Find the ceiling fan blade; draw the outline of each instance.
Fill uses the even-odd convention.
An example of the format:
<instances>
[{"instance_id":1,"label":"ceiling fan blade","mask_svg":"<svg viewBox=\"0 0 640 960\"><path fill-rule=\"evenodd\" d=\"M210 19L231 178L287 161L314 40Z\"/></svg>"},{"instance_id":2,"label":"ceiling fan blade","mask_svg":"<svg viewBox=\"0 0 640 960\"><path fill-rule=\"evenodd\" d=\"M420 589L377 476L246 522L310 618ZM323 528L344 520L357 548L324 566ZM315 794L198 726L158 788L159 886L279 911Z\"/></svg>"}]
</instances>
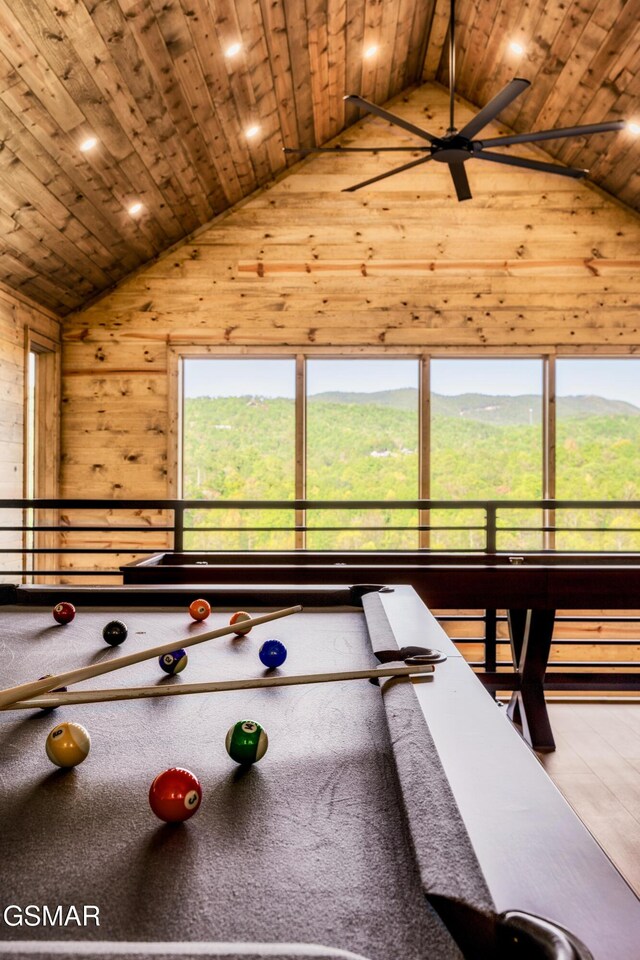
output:
<instances>
[{"instance_id":1,"label":"ceiling fan blade","mask_svg":"<svg viewBox=\"0 0 640 960\"><path fill-rule=\"evenodd\" d=\"M377 182L414 167L427 162L433 158L430 155L411 162L402 166L397 167L382 174L344 189L342 192L353 192L364 187Z\"/></svg>"},{"instance_id":2,"label":"ceiling fan blade","mask_svg":"<svg viewBox=\"0 0 640 960\"><path fill-rule=\"evenodd\" d=\"M530 86L530 81L520 78L515 78L510 81L496 96L492 98L460 132L460 136L471 139L482 129L493 120L523 92Z\"/></svg>"},{"instance_id":3,"label":"ceiling fan blade","mask_svg":"<svg viewBox=\"0 0 640 960\"><path fill-rule=\"evenodd\" d=\"M451 162L448 165L456 191L458 201L464 201L472 198L472 195L463 161Z\"/></svg>"},{"instance_id":4,"label":"ceiling fan blade","mask_svg":"<svg viewBox=\"0 0 640 960\"><path fill-rule=\"evenodd\" d=\"M307 155L317 153L333 153L362 152L372 153L385 152L409 152L424 151L429 149L428 147L416 146L401 146L393 147L389 146L381 147L345 147L337 146L335 147L295 148L283 147L283 152L287 154Z\"/></svg>"},{"instance_id":5,"label":"ceiling fan blade","mask_svg":"<svg viewBox=\"0 0 640 960\"><path fill-rule=\"evenodd\" d=\"M535 132L495 138L487 140L477 141L481 148L497 146L507 146L513 144L539 141L576 136L582 136L600 133L616 131L622 129L626 126L626 121L620 120L601 123Z\"/></svg>"},{"instance_id":6,"label":"ceiling fan blade","mask_svg":"<svg viewBox=\"0 0 640 960\"><path fill-rule=\"evenodd\" d=\"M357 95L346 95L344 100L354 104L365 110L382 118L393 124L402 128L415 135L432 143L436 142L437 138L408 121L393 114Z\"/></svg>"},{"instance_id":7,"label":"ceiling fan blade","mask_svg":"<svg viewBox=\"0 0 640 960\"><path fill-rule=\"evenodd\" d=\"M557 174L577 179L587 176L588 170L561 166L556 164L552 164L530 159L514 156L505 155L481 150L473 153L475 158L538 171Z\"/></svg>"}]
</instances>

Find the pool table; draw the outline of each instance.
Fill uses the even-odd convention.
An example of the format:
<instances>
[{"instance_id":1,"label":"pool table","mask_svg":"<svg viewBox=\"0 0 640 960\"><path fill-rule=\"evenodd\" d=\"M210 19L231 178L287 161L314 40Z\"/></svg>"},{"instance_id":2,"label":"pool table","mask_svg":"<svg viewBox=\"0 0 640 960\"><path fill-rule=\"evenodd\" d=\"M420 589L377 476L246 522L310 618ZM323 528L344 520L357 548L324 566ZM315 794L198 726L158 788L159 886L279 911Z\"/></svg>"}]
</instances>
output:
<instances>
[{"instance_id":1,"label":"pool table","mask_svg":"<svg viewBox=\"0 0 640 960\"><path fill-rule=\"evenodd\" d=\"M495 670L495 645L487 644L487 669L478 676L489 690L513 691L508 711L527 742L539 752L555 750L555 743L545 703L545 688L558 691L605 690L640 691L640 672L547 672L557 610L637 611L640 604L640 554L625 554L548 552L514 555L507 553L443 553L424 551L303 551L271 551L163 552L119 567L125 584L161 584L170 589L182 584L222 584L244 581L349 583L369 581L412 585L431 610L485 610L487 635L495 639L496 611L507 611L513 666L513 674Z\"/></svg>"},{"instance_id":2,"label":"pool table","mask_svg":"<svg viewBox=\"0 0 640 960\"><path fill-rule=\"evenodd\" d=\"M82 687L157 684L256 676L264 672L256 653L264 638L278 636L290 651L280 673L305 673L372 666L411 645L439 648L446 657L431 677L408 681L346 682L66 707L55 711L0 712L0 958L181 956L442 960L501 957L636 958L640 937L640 902L554 787L540 765L411 587L228 586L211 594L215 610L205 623L190 620L186 598L158 588L1 587L2 687L164 642L181 640L225 623L235 608L256 612L302 602L303 613L255 628L247 637L227 637L192 647L184 674L165 678L154 659L86 682ZM201 779L204 794L200 809L188 823L168 826L155 819L146 799L154 775L175 764L187 767ZM47 732L64 717L87 727L93 741L87 761L68 772L52 767L43 750ZM249 769L236 766L224 750L226 729L244 717L260 721L270 735L266 757ZM17 924L27 905L98 910L101 924L54 926ZM130 634L123 647L112 649L102 642L102 626L116 615L127 622ZM55 624L50 609L63 598L77 605L77 617L67 625Z\"/></svg>"}]
</instances>

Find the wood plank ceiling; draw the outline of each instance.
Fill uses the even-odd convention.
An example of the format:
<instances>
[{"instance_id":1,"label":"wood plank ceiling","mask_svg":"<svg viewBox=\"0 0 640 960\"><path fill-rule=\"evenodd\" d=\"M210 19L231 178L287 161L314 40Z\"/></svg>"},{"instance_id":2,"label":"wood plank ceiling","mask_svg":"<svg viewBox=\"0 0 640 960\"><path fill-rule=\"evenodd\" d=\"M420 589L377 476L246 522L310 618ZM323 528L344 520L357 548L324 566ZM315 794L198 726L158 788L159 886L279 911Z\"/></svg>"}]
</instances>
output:
<instances>
[{"instance_id":1,"label":"wood plank ceiling","mask_svg":"<svg viewBox=\"0 0 640 960\"><path fill-rule=\"evenodd\" d=\"M448 83L446 47L448 0L0 0L0 280L64 316L274 177L286 167L282 144L308 147L332 139L360 117L341 97L352 91L381 104L423 80ZM534 85L500 120L518 131L640 115L640 0L458 0L458 92L479 107L514 75L526 76ZM591 167L594 181L630 206L640 209L639 153L625 132L578 141L551 141L548 151L562 161ZM528 49L518 63L508 57L507 44L516 35ZM79 146L93 136L99 143L84 153ZM135 201L143 205L137 217L127 212ZM373 44L378 47L375 57L362 56ZM232 57L225 54L235 43L241 47Z\"/></svg>"}]
</instances>

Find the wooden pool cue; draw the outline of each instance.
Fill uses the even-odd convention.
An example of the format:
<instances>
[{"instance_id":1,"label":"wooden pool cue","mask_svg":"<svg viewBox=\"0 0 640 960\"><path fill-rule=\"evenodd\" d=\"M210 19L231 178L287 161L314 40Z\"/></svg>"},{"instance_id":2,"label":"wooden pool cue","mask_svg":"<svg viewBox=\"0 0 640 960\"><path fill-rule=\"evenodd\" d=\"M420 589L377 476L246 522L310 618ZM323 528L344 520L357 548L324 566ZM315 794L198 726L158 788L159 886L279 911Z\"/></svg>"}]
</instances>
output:
<instances>
[{"instance_id":1,"label":"wooden pool cue","mask_svg":"<svg viewBox=\"0 0 640 960\"><path fill-rule=\"evenodd\" d=\"M52 691L57 687L69 685L135 664L182 648L186 648L215 638L238 633L237 625L230 625L180 640L175 640L111 660L74 669L9 688L0 691L0 707L7 706L18 701L34 697L40 694ZM297 605L242 621L239 625L244 633L255 626L288 616L301 611L303 606Z\"/></svg>"},{"instance_id":2,"label":"wooden pool cue","mask_svg":"<svg viewBox=\"0 0 640 960\"><path fill-rule=\"evenodd\" d=\"M395 664L391 663L372 669L286 676L274 676L162 686L158 685L126 688L80 691L39 696L28 700L22 700L0 708L4 711L33 709L40 708L44 709L72 705L197 694L241 690L376 678L403 677L434 672L434 664Z\"/></svg>"}]
</instances>

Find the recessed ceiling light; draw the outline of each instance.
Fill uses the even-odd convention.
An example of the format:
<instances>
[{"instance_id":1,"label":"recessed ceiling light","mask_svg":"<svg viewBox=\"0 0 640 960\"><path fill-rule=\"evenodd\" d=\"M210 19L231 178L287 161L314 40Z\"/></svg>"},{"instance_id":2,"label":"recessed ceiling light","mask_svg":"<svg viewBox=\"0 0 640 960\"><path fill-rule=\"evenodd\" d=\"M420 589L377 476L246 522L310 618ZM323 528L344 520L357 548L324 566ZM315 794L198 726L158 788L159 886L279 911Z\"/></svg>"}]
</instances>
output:
<instances>
[{"instance_id":1,"label":"recessed ceiling light","mask_svg":"<svg viewBox=\"0 0 640 960\"><path fill-rule=\"evenodd\" d=\"M134 216L141 212L143 208L143 203L136 201L130 205L128 209L128 213L132 216Z\"/></svg>"},{"instance_id":2,"label":"recessed ceiling light","mask_svg":"<svg viewBox=\"0 0 640 960\"><path fill-rule=\"evenodd\" d=\"M525 49L523 45L517 41L513 41L509 43L509 48L511 52L519 56L525 52Z\"/></svg>"},{"instance_id":3,"label":"recessed ceiling light","mask_svg":"<svg viewBox=\"0 0 640 960\"><path fill-rule=\"evenodd\" d=\"M369 59L375 56L378 51L378 45L372 45L365 50L364 55L365 58Z\"/></svg>"},{"instance_id":4,"label":"recessed ceiling light","mask_svg":"<svg viewBox=\"0 0 640 960\"><path fill-rule=\"evenodd\" d=\"M249 139L254 138L260 131L260 127L257 125L252 126L245 131L245 136Z\"/></svg>"},{"instance_id":5,"label":"recessed ceiling light","mask_svg":"<svg viewBox=\"0 0 640 960\"><path fill-rule=\"evenodd\" d=\"M627 128L632 134L636 135L640 134L640 123L632 121L627 123Z\"/></svg>"},{"instance_id":6,"label":"recessed ceiling light","mask_svg":"<svg viewBox=\"0 0 640 960\"><path fill-rule=\"evenodd\" d=\"M79 148L81 152L87 152L93 149L97 144L99 140L95 137L89 137L81 143Z\"/></svg>"},{"instance_id":7,"label":"recessed ceiling light","mask_svg":"<svg viewBox=\"0 0 640 960\"><path fill-rule=\"evenodd\" d=\"M242 47L240 43L231 44L226 50L225 55L228 59L235 56L241 51Z\"/></svg>"}]
</instances>

